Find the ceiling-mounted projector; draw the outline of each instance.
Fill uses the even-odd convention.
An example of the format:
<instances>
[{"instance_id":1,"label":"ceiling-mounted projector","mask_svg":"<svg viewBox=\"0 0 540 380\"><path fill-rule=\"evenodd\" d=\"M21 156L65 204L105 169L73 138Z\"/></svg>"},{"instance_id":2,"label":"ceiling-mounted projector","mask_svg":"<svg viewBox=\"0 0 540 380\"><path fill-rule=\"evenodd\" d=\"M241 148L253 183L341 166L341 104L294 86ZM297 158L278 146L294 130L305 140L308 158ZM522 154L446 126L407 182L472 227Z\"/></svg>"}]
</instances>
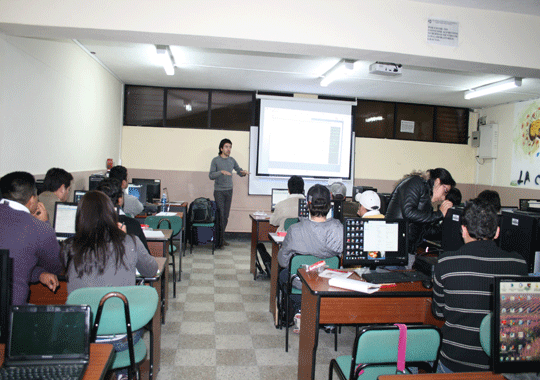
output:
<instances>
[{"instance_id":1,"label":"ceiling-mounted projector","mask_svg":"<svg viewBox=\"0 0 540 380\"><path fill-rule=\"evenodd\" d=\"M371 64L369 67L370 73L375 74L381 75L394 76L401 75L402 73L402 65L400 64L378 62Z\"/></svg>"}]
</instances>

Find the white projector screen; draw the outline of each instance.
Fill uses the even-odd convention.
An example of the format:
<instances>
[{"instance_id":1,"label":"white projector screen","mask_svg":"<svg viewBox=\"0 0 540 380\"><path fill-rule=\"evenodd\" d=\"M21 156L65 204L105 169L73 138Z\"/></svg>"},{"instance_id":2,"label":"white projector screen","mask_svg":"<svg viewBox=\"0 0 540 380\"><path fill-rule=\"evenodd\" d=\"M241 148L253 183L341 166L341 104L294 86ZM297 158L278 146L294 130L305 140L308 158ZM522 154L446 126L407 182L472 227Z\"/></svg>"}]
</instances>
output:
<instances>
[{"instance_id":1,"label":"white projector screen","mask_svg":"<svg viewBox=\"0 0 540 380\"><path fill-rule=\"evenodd\" d=\"M320 178L336 178L351 179L352 104L351 102L298 100L294 98L283 100L261 98L260 117L257 162L257 176L284 176L299 175L303 177Z\"/></svg>"}]
</instances>

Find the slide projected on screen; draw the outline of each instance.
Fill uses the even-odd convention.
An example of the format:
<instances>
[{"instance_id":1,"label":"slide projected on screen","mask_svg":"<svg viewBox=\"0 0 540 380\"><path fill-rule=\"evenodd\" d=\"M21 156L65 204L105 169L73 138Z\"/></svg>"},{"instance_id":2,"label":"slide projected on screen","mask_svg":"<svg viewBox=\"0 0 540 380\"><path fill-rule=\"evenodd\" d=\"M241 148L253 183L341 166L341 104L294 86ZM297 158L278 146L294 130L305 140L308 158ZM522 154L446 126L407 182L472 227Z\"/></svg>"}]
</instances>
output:
<instances>
[{"instance_id":1,"label":"slide projected on screen","mask_svg":"<svg viewBox=\"0 0 540 380\"><path fill-rule=\"evenodd\" d=\"M350 178L352 117L351 103L341 104L337 102L328 103L262 99L259 135L257 175L273 175L282 176L299 175L307 177L338 178Z\"/></svg>"}]
</instances>

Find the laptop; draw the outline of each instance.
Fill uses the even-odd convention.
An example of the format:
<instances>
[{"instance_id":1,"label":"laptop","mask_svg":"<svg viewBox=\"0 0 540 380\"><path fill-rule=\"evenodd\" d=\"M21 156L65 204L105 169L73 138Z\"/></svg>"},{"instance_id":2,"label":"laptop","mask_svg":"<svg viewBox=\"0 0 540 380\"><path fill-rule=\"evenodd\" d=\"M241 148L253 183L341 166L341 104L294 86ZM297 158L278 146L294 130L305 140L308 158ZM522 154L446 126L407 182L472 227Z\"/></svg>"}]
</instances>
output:
<instances>
[{"instance_id":1,"label":"laptop","mask_svg":"<svg viewBox=\"0 0 540 380\"><path fill-rule=\"evenodd\" d=\"M275 209L275 206L280 202L288 198L289 193L288 189L284 189L272 188L271 193L271 209L272 213Z\"/></svg>"},{"instance_id":2,"label":"laptop","mask_svg":"<svg viewBox=\"0 0 540 380\"><path fill-rule=\"evenodd\" d=\"M540 365L540 277L505 277L495 278L494 295L494 310L491 340L492 350L493 369L495 373L511 373L538 372Z\"/></svg>"},{"instance_id":3,"label":"laptop","mask_svg":"<svg viewBox=\"0 0 540 380\"><path fill-rule=\"evenodd\" d=\"M4 364L0 372L0 377L9 379L11 375L19 371L23 379L82 379L89 361L90 351L90 307L86 305L20 305L11 307L10 316L9 333ZM48 371L52 373L66 370L70 373L61 374L57 377L38 373Z\"/></svg>"},{"instance_id":4,"label":"laptop","mask_svg":"<svg viewBox=\"0 0 540 380\"><path fill-rule=\"evenodd\" d=\"M86 190L75 190L74 193L74 203L78 204L81 199L87 192Z\"/></svg>"},{"instance_id":5,"label":"laptop","mask_svg":"<svg viewBox=\"0 0 540 380\"><path fill-rule=\"evenodd\" d=\"M77 203L61 202L55 202L55 211L53 227L55 231L58 240L63 240L67 238L72 237L75 233L76 216L77 208Z\"/></svg>"},{"instance_id":6,"label":"laptop","mask_svg":"<svg viewBox=\"0 0 540 380\"><path fill-rule=\"evenodd\" d=\"M135 197L144 205L147 201L147 185L145 184L128 184L127 190L128 194L129 194Z\"/></svg>"}]
</instances>

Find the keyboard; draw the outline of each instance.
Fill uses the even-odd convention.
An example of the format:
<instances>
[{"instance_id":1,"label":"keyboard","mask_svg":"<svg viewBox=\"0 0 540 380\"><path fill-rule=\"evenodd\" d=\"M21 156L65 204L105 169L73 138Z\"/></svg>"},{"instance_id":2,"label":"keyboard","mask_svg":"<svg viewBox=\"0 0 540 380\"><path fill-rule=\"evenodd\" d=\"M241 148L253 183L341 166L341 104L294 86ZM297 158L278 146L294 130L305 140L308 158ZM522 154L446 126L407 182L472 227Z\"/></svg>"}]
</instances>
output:
<instances>
[{"instance_id":1,"label":"keyboard","mask_svg":"<svg viewBox=\"0 0 540 380\"><path fill-rule=\"evenodd\" d=\"M17 366L5 367L0 370L0 379L13 380L30 380L34 379L49 380L77 380L81 379L86 365L80 364L78 365L47 365L25 366Z\"/></svg>"},{"instance_id":2,"label":"keyboard","mask_svg":"<svg viewBox=\"0 0 540 380\"><path fill-rule=\"evenodd\" d=\"M413 270L411 271L406 271L384 272L376 272L366 273L362 275L363 279L371 283L377 284L394 283L398 283L418 281L431 280L430 276L418 271Z\"/></svg>"}]
</instances>

